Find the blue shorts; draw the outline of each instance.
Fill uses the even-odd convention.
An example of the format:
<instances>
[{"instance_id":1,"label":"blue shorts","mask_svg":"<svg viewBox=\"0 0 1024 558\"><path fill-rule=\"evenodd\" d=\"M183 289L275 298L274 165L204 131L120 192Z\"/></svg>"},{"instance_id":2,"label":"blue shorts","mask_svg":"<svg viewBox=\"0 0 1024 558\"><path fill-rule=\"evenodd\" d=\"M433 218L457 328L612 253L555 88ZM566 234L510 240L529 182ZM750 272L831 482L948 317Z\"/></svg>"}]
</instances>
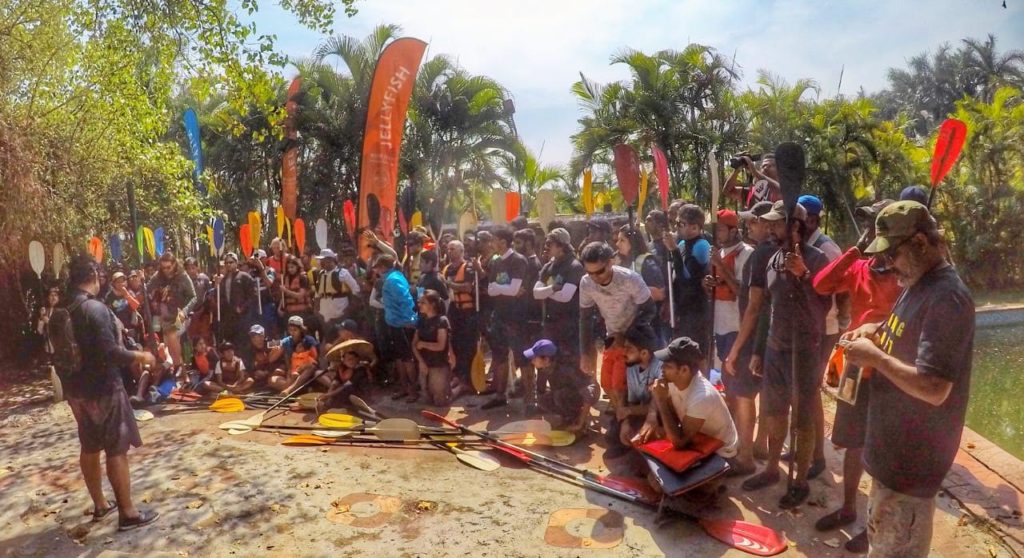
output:
<instances>
[{"instance_id":1,"label":"blue shorts","mask_svg":"<svg viewBox=\"0 0 1024 558\"><path fill-rule=\"evenodd\" d=\"M752 352L753 340L748 340L738 356L738 360L734 364L736 374L732 375L723 370L722 375L726 396L747 398L754 399L761 390L761 377L751 373L749 365ZM729 354L739 332L732 332L727 334L715 336L717 351L720 359L724 359Z\"/></svg>"}]
</instances>

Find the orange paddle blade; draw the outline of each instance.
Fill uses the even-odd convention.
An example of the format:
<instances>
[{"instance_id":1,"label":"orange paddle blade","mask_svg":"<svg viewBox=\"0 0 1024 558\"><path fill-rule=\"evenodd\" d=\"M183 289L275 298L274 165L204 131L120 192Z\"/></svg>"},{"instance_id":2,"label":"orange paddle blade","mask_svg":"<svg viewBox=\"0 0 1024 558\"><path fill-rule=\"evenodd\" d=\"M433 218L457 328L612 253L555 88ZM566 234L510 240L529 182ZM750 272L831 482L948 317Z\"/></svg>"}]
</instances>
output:
<instances>
[{"instance_id":1,"label":"orange paddle blade","mask_svg":"<svg viewBox=\"0 0 1024 558\"><path fill-rule=\"evenodd\" d=\"M240 226L240 246L243 253L246 258L251 257L253 247L252 246L252 240L250 230L250 225L247 223Z\"/></svg>"},{"instance_id":2,"label":"orange paddle blade","mask_svg":"<svg viewBox=\"0 0 1024 558\"><path fill-rule=\"evenodd\" d=\"M294 220L294 231L295 243L299 250L299 254L303 255L306 241L306 229L304 221L300 218Z\"/></svg>"},{"instance_id":3,"label":"orange paddle blade","mask_svg":"<svg viewBox=\"0 0 1024 558\"><path fill-rule=\"evenodd\" d=\"M326 445L331 443L333 439L312 435L302 434L289 437L282 441L282 445L295 446L311 446Z\"/></svg>"},{"instance_id":4,"label":"orange paddle blade","mask_svg":"<svg viewBox=\"0 0 1024 558\"><path fill-rule=\"evenodd\" d=\"M89 253L97 263L102 263L103 257L103 249L102 240L94 235L89 241Z\"/></svg>"}]
</instances>

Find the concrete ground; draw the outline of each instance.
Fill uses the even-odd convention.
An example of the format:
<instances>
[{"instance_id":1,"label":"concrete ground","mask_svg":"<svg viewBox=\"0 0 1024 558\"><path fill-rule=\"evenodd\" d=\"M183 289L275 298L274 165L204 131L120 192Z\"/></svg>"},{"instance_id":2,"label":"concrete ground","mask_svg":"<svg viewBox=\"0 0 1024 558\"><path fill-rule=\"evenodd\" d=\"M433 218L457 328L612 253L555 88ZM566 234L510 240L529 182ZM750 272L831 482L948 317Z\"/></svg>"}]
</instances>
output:
<instances>
[{"instance_id":1,"label":"concrete ground","mask_svg":"<svg viewBox=\"0 0 1024 558\"><path fill-rule=\"evenodd\" d=\"M159 511L163 516L153 525L128 533L118 533L114 516L96 524L89 522L91 507L77 464L78 445L73 417L65 403L50 403L47 381L22 374L0 392L0 556L338 556L463 556L500 557L523 556L745 556L706 535L698 525L674 517L657 518L652 510L596 494L539 473L501 456L502 468L490 474L461 465L451 454L433 448L289 447L280 445L281 435L259 432L233 438L217 428L218 423L255 413L215 414L201 407L155 410L157 419L140 424L145 446L130 453L134 494L139 505ZM785 484L747 494L731 479L719 503L698 512L706 517L742 519L777 529L791 541L785 556L845 556L842 545L864 525L862 519L851 529L822 534L813 530L813 521L839 504L841 455L828 446L829 471L812 482L811 502L789 513L776 509ZM992 518L973 515L945 491L938 500L933 556L1018 556ZM547 454L597 472L630 475L639 471L632 459L604 460L603 440L592 434L571 447L546 449ZM460 406L436 410L468 425L492 429L521 418L518 400L507 408L487 412ZM418 409L394 404L383 394L370 401L381 410L418 419ZM302 424L314 418L305 413L289 413L268 422L275 424ZM460 405L480 404L484 398L472 397L458 401ZM870 481L861 482L862 498Z\"/></svg>"}]
</instances>

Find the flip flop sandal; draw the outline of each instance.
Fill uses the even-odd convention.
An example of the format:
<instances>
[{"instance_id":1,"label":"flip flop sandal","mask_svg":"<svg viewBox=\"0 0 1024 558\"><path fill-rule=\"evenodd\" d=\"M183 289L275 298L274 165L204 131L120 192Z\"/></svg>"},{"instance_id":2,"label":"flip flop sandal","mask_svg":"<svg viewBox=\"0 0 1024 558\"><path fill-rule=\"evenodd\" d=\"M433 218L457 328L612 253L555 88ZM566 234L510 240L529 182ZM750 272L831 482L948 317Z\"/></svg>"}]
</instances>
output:
<instances>
[{"instance_id":1,"label":"flip flop sandal","mask_svg":"<svg viewBox=\"0 0 1024 558\"><path fill-rule=\"evenodd\" d=\"M857 513L845 514L841 509L828 514L820 518L815 524L815 530L824 532L830 531L855 522L857 518Z\"/></svg>"},{"instance_id":2,"label":"flip flop sandal","mask_svg":"<svg viewBox=\"0 0 1024 558\"><path fill-rule=\"evenodd\" d=\"M153 523L158 519L160 514L158 512L148 511L142 511L136 518L119 519L118 531L126 531L131 530Z\"/></svg>"},{"instance_id":3,"label":"flip flop sandal","mask_svg":"<svg viewBox=\"0 0 1024 558\"><path fill-rule=\"evenodd\" d=\"M109 506L101 510L94 510L92 517L92 522L98 522L107 516L112 512L118 507L116 502L112 503L108 502Z\"/></svg>"}]
</instances>

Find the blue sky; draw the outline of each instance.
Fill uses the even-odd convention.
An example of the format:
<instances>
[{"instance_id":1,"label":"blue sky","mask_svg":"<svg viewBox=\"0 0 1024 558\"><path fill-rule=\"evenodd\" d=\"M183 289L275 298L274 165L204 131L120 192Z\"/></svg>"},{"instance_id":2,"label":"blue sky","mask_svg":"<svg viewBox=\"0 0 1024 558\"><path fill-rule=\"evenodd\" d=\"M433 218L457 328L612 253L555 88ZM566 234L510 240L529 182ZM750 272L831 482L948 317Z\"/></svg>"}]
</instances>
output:
<instances>
[{"instance_id":1,"label":"blue sky","mask_svg":"<svg viewBox=\"0 0 1024 558\"><path fill-rule=\"evenodd\" d=\"M364 37L378 23L398 23L407 34L430 42L428 56L445 52L470 72L492 76L510 90L517 107L516 122L522 140L547 163L565 164L573 151L568 137L575 131L579 110L569 89L582 72L589 78L604 82L628 78L624 67L609 65L610 56L624 46L650 52L663 49L680 49L691 41L709 45L735 60L747 86L754 86L758 69L766 69L792 82L802 77L817 80L823 96L835 96L841 68L845 66L841 93L854 94L862 85L868 92L884 87L886 70L944 42L957 43L964 37L984 38L987 33L995 33L999 50L1024 49L1024 0L1006 0L1008 8L1003 10L1000 0L869 1L865 0L702 0L524 0L497 2L461 0L358 0L356 17L337 16L334 33ZM260 33L276 33L278 50L293 58L307 58L324 37L305 28L269 0L264 0L255 20Z\"/></svg>"}]
</instances>

